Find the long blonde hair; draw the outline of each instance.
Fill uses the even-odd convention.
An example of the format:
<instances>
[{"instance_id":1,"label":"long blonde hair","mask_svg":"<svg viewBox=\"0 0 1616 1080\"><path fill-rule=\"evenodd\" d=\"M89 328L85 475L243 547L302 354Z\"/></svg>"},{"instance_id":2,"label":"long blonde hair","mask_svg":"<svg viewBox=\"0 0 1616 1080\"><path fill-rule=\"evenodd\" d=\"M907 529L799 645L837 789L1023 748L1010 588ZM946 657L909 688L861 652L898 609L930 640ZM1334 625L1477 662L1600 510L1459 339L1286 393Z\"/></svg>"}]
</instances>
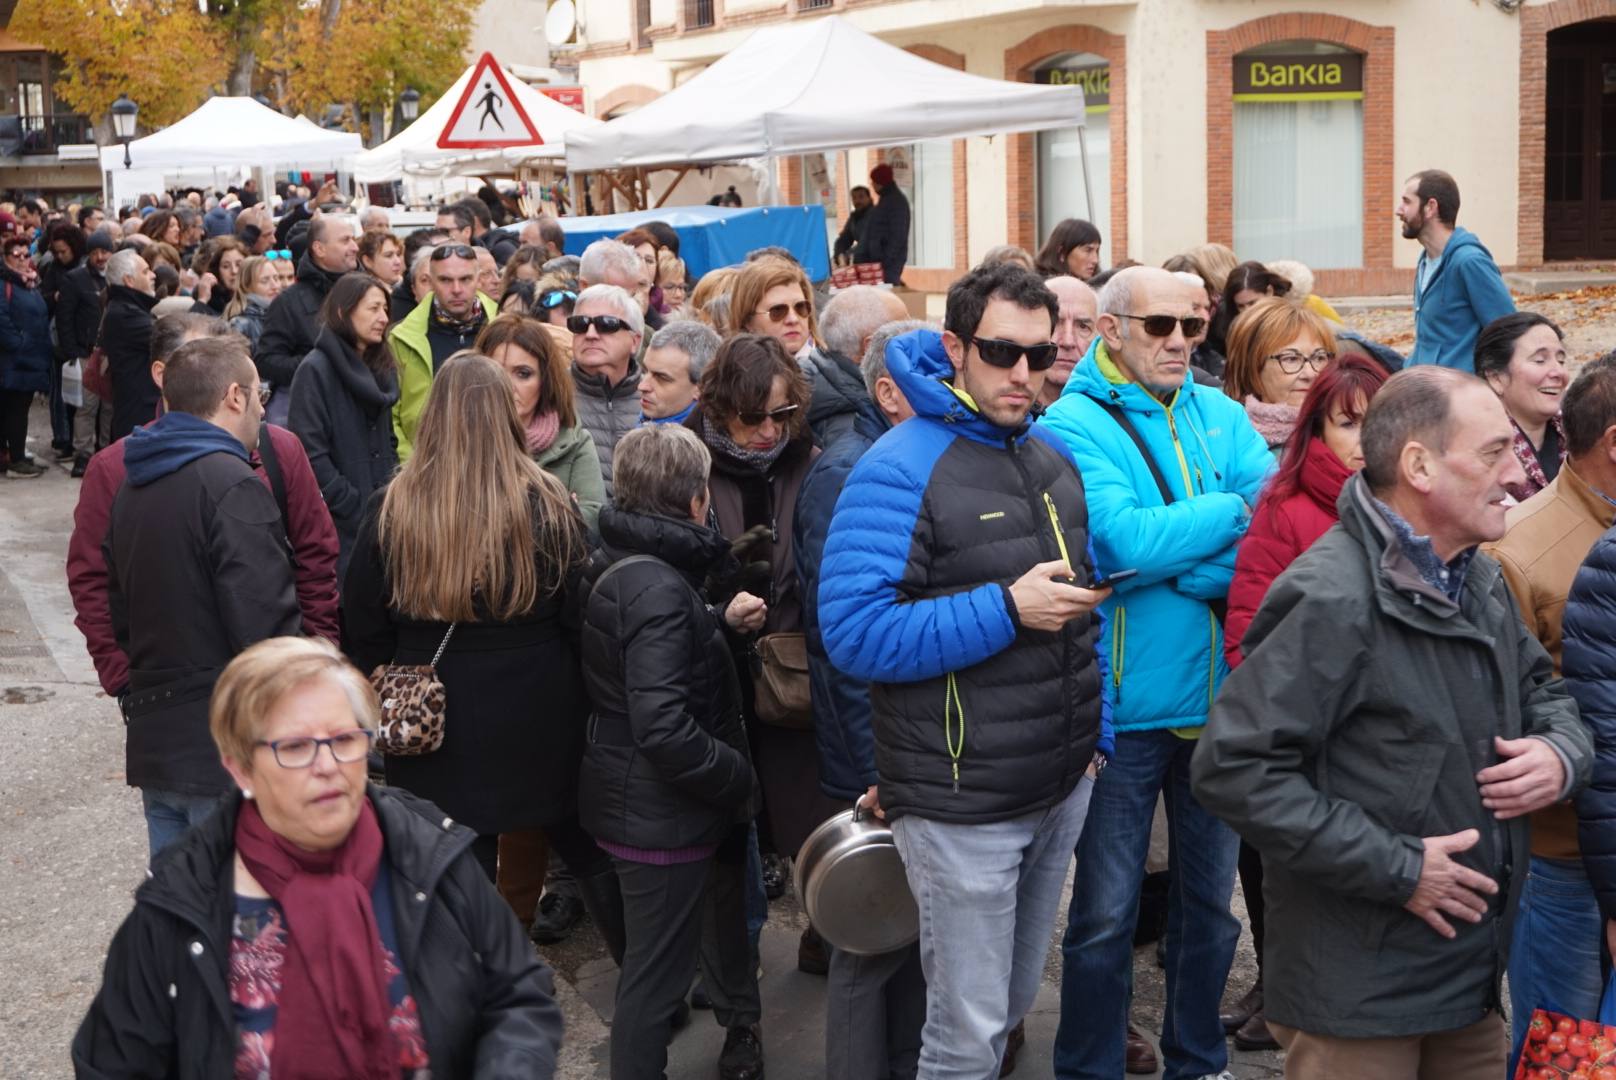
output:
<instances>
[{"instance_id":1,"label":"long blonde hair","mask_svg":"<svg viewBox=\"0 0 1616 1080\"><path fill-rule=\"evenodd\" d=\"M508 377L498 364L479 353L464 350L445 361L433 381L410 456L386 491L377 526L393 605L405 617L427 621L475 621L474 593L494 620L505 621L527 613L543 597L560 591L572 570L587 557L583 525L565 488L530 457Z\"/></svg>"}]
</instances>

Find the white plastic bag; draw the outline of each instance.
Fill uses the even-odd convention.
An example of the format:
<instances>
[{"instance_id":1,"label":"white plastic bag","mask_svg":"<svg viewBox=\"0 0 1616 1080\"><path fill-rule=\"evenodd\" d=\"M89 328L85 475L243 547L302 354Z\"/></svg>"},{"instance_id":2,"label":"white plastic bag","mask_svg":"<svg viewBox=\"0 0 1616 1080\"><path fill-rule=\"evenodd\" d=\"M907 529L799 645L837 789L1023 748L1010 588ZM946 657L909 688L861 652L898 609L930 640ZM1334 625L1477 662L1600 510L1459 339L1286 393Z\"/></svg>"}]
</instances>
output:
<instances>
[{"instance_id":1,"label":"white plastic bag","mask_svg":"<svg viewBox=\"0 0 1616 1080\"><path fill-rule=\"evenodd\" d=\"M75 408L83 406L82 360L76 358L63 365L61 373L61 396L64 403Z\"/></svg>"}]
</instances>

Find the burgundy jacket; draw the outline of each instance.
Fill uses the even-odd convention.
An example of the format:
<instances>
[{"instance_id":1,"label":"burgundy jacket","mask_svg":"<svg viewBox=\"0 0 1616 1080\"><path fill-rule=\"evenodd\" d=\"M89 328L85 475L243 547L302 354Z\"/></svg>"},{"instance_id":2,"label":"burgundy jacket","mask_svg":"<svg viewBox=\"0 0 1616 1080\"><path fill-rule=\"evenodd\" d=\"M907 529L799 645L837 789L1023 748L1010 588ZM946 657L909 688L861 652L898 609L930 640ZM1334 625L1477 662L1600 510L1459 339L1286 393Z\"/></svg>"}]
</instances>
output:
<instances>
[{"instance_id":1,"label":"burgundy jacket","mask_svg":"<svg viewBox=\"0 0 1616 1080\"><path fill-rule=\"evenodd\" d=\"M1224 644L1228 664L1232 670L1242 662L1241 639L1275 579L1339 520L1335 502L1352 471L1316 436L1310 440L1300 476L1300 490L1283 499L1262 498L1238 550L1235 572L1229 589Z\"/></svg>"},{"instance_id":2,"label":"burgundy jacket","mask_svg":"<svg viewBox=\"0 0 1616 1080\"><path fill-rule=\"evenodd\" d=\"M128 686L128 660L115 640L108 599L108 574L102 548L108 530L113 502L125 480L124 440L120 439L93 456L86 471L75 512L67 559L68 584L77 614L74 622L83 634L104 691L115 696ZM307 456L295 434L284 428L266 424L284 479L288 512L287 533L296 562L295 574L297 595L305 631L340 645L337 578L338 538ZM258 453L250 459L260 478L270 486Z\"/></svg>"}]
</instances>

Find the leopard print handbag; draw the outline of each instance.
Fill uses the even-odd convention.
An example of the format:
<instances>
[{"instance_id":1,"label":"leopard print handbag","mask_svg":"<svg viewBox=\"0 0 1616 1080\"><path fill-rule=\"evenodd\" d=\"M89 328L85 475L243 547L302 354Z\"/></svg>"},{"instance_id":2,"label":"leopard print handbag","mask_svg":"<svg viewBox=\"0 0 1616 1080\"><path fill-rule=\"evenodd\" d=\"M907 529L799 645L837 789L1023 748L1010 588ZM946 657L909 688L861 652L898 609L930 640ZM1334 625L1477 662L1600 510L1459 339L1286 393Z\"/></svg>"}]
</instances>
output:
<instances>
[{"instance_id":1,"label":"leopard print handbag","mask_svg":"<svg viewBox=\"0 0 1616 1080\"><path fill-rule=\"evenodd\" d=\"M413 756L432 753L441 747L445 735L446 691L436 672L436 667L448 645L456 624L451 623L429 665L380 664L371 675L371 682L380 700L381 723L377 738L377 749L385 755Z\"/></svg>"}]
</instances>

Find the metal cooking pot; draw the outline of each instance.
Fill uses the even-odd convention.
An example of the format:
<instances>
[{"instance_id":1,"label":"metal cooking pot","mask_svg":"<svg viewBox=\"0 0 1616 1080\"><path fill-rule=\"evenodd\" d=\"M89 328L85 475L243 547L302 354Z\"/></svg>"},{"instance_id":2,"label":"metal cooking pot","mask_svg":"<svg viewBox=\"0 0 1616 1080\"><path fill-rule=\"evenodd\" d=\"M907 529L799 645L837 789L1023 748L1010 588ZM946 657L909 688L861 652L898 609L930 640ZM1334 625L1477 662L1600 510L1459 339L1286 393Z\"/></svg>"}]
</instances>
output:
<instances>
[{"instance_id":1,"label":"metal cooking pot","mask_svg":"<svg viewBox=\"0 0 1616 1080\"><path fill-rule=\"evenodd\" d=\"M918 912L890 828L856 806L835 815L818 826L803 843L795 863L796 892L816 930L835 947L857 955L874 955L906 947L919 939Z\"/></svg>"}]
</instances>

